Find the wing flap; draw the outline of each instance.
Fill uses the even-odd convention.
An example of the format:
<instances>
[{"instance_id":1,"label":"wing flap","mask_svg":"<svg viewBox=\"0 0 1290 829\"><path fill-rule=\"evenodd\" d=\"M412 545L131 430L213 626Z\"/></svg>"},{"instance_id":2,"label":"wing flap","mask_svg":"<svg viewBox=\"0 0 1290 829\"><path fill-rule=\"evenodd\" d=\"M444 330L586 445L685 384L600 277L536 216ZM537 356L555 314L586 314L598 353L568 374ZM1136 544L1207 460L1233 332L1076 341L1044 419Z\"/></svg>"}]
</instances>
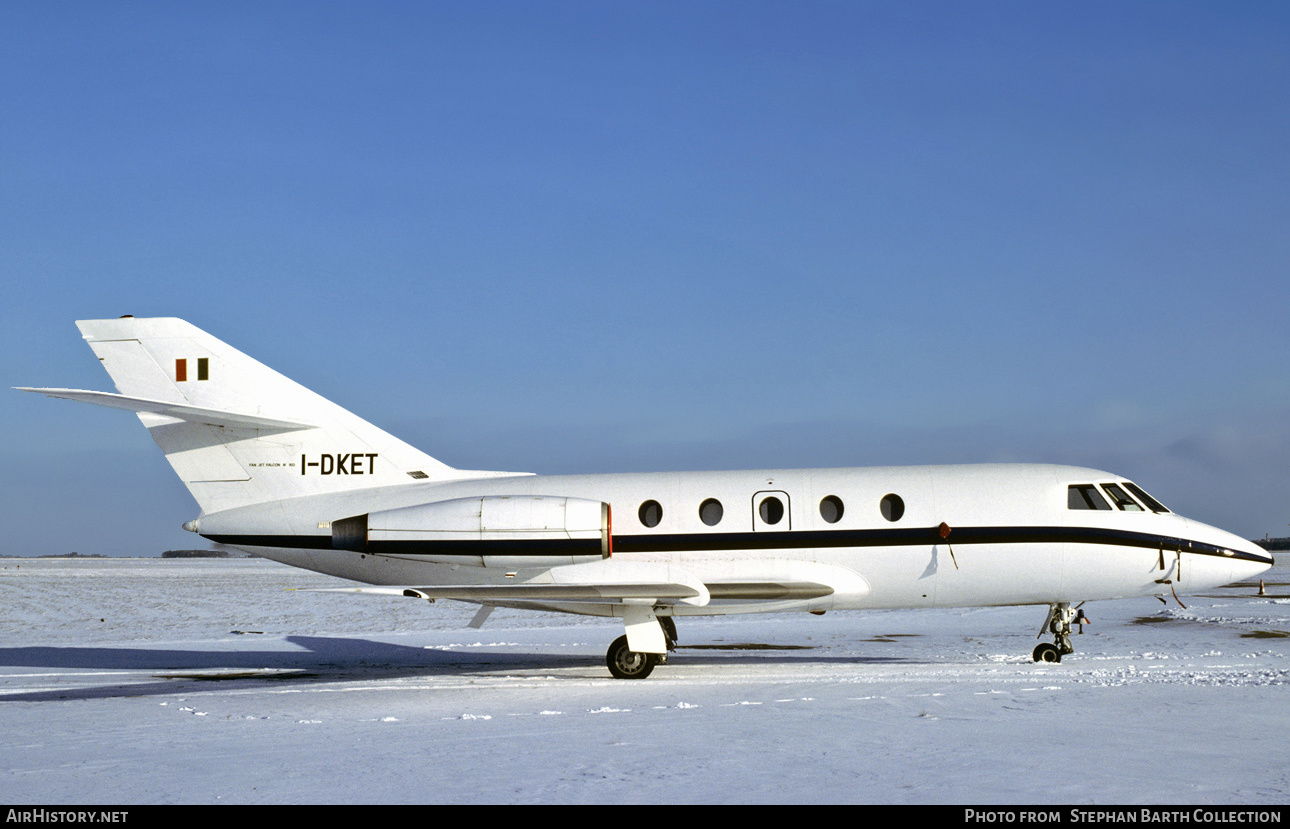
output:
<instances>
[{"instance_id":1,"label":"wing flap","mask_svg":"<svg viewBox=\"0 0 1290 829\"><path fill-rule=\"evenodd\" d=\"M528 580L496 584L378 586L332 589L325 592L349 592L477 602L541 601L583 603L644 603L706 605L710 598L709 591L701 581L683 570L664 564L607 559L595 562L554 567Z\"/></svg>"},{"instance_id":2,"label":"wing flap","mask_svg":"<svg viewBox=\"0 0 1290 829\"><path fill-rule=\"evenodd\" d=\"M505 585L415 586L380 588L355 588L350 592L367 593L380 593L428 599L450 599L468 601L505 601L512 600L611 603L639 600L652 600L666 603L698 598L702 594L687 585L663 583L621 583L609 585L510 584Z\"/></svg>"}]
</instances>

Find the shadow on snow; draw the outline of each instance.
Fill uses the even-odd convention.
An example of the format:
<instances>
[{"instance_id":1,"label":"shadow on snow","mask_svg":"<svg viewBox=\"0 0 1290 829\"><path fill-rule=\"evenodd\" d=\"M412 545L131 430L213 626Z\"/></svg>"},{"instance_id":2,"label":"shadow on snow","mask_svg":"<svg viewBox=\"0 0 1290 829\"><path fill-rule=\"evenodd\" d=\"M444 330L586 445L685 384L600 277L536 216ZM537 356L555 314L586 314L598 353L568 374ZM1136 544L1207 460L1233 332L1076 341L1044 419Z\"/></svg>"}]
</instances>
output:
<instances>
[{"instance_id":1,"label":"shadow on snow","mask_svg":"<svg viewBox=\"0 0 1290 829\"><path fill-rule=\"evenodd\" d=\"M114 672L144 672L155 682L126 679L87 686L79 675L50 675L44 689L0 694L0 702L94 699L209 691L212 681L228 687L248 687L268 682L299 685L408 679L421 677L487 675L517 671L573 671L577 679L609 679L601 657L483 649L455 650L402 645L364 639L290 635L284 641L301 649L296 652L283 650L163 649L108 647L63 647L43 646L0 648L0 668L38 668ZM749 664L835 664L914 663L919 661L893 657L827 656L811 653L812 648L743 643L683 646L664 669Z\"/></svg>"}]
</instances>

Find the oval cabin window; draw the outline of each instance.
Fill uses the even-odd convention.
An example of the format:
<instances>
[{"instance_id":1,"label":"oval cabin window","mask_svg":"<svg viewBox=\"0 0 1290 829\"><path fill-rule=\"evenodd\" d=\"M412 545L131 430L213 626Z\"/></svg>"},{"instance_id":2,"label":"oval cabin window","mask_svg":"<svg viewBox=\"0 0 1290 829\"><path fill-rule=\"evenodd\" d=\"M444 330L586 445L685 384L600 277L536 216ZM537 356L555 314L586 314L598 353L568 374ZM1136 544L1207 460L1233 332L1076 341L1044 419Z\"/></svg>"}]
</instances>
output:
<instances>
[{"instance_id":1,"label":"oval cabin window","mask_svg":"<svg viewBox=\"0 0 1290 829\"><path fill-rule=\"evenodd\" d=\"M899 521L903 516L905 510L905 506L902 498L895 494L888 494L882 498L880 506L883 517L887 520L893 522Z\"/></svg>"},{"instance_id":2,"label":"oval cabin window","mask_svg":"<svg viewBox=\"0 0 1290 829\"><path fill-rule=\"evenodd\" d=\"M639 506L638 515L641 524L649 529L658 526L661 521L662 511L661 505L656 500L647 500Z\"/></svg>"},{"instance_id":3,"label":"oval cabin window","mask_svg":"<svg viewBox=\"0 0 1290 829\"><path fill-rule=\"evenodd\" d=\"M842 501L836 496L830 495L821 500L819 509L821 517L824 521L831 524L836 523L840 520L844 512L844 507Z\"/></svg>"},{"instance_id":4,"label":"oval cabin window","mask_svg":"<svg viewBox=\"0 0 1290 829\"><path fill-rule=\"evenodd\" d=\"M768 496L761 501L759 507L759 514L761 519L765 524L772 525L778 524L784 517L784 506L782 502L779 498L772 496Z\"/></svg>"}]
</instances>

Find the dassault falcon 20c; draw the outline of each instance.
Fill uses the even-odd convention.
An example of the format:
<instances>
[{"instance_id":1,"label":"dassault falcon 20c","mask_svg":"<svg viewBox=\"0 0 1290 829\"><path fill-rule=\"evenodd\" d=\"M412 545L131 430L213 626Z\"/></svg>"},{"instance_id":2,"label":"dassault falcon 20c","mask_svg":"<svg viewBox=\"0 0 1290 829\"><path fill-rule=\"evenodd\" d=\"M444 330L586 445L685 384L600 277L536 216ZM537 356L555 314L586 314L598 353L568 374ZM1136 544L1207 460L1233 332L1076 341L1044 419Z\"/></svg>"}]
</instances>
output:
<instances>
[{"instance_id":1,"label":"dassault falcon 20c","mask_svg":"<svg viewBox=\"0 0 1290 829\"><path fill-rule=\"evenodd\" d=\"M1085 619L1076 602L1203 590L1258 575L1273 564L1265 550L1230 533L1175 515L1129 480L1089 468L1023 464L551 476L452 469L180 319L126 317L76 323L120 393L64 389L22 389L135 412L199 504L201 515L183 526L207 539L284 563L371 585L358 591L478 603L477 627L495 606L622 618L626 632L608 648L607 665L616 678L644 678L675 648L677 616L846 609L1026 605L1049 606L1034 660L1056 662L1071 651L1071 628Z\"/></svg>"}]
</instances>

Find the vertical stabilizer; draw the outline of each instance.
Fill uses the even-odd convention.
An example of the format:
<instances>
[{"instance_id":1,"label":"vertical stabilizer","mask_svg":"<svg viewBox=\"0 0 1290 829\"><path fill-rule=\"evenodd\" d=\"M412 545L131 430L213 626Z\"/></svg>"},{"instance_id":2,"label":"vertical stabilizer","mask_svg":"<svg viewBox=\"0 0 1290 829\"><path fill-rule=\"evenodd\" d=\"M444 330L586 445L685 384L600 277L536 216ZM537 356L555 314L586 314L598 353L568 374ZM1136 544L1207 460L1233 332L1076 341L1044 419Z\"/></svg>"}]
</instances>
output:
<instances>
[{"instance_id":1,"label":"vertical stabilizer","mask_svg":"<svg viewBox=\"0 0 1290 829\"><path fill-rule=\"evenodd\" d=\"M119 390L120 395L85 392L58 395L135 411L205 513L303 495L408 483L417 480L445 480L482 474L456 471L186 322L175 318L128 318L84 321L76 324Z\"/></svg>"}]
</instances>

